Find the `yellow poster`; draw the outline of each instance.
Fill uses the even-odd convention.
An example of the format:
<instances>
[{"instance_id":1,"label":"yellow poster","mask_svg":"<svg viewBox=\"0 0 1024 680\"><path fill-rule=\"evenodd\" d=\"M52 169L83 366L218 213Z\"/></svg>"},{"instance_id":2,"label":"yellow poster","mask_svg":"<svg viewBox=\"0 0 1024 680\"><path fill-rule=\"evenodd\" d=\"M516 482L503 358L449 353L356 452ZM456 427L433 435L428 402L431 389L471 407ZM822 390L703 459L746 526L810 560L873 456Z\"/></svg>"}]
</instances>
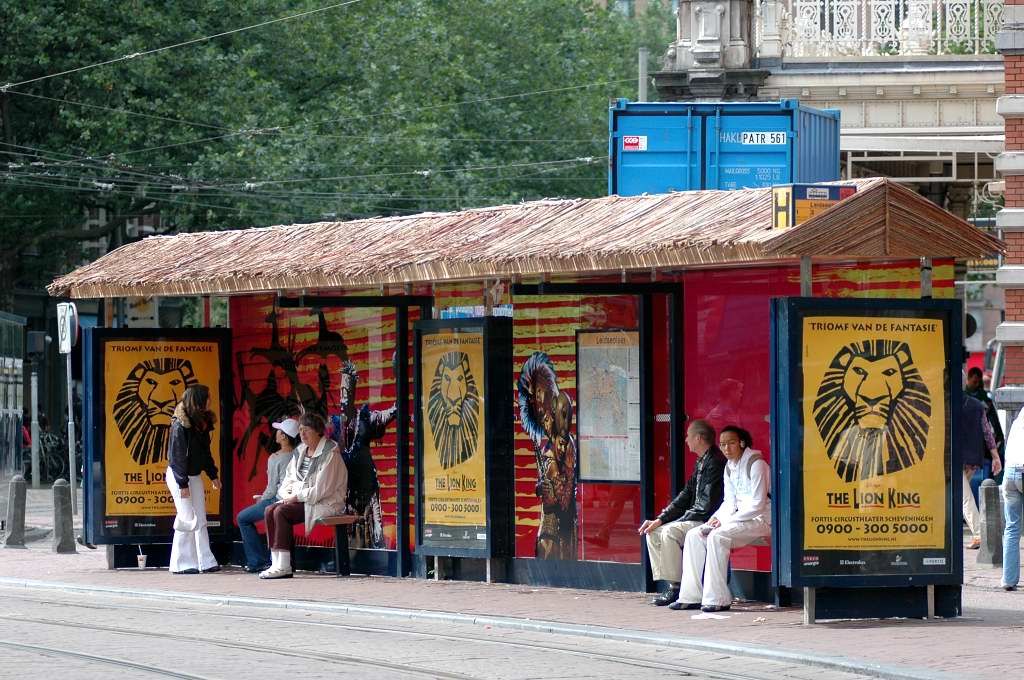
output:
<instances>
[{"instance_id":1,"label":"yellow poster","mask_svg":"<svg viewBox=\"0 0 1024 680\"><path fill-rule=\"evenodd\" d=\"M484 338L482 330L457 331L453 330L427 334L422 337L421 364L423 443L423 525L460 526L486 526L485 405L484 382Z\"/></svg>"},{"instance_id":2,"label":"yellow poster","mask_svg":"<svg viewBox=\"0 0 1024 680\"><path fill-rule=\"evenodd\" d=\"M220 419L220 369L218 343L211 341L194 341L108 340L104 346L104 401L105 423L104 458L106 493L106 515L111 516L174 516L174 504L165 481L168 463L167 446L173 412L187 387L194 384L203 384L210 388L211 406L218 415L218 428L227 426ZM219 492L206 485L206 505L208 514L215 515L219 510ZM214 461L221 470L219 431L214 430L211 445Z\"/></svg>"},{"instance_id":3,"label":"yellow poster","mask_svg":"<svg viewBox=\"0 0 1024 680\"><path fill-rule=\"evenodd\" d=\"M929 318L844 316L816 316L803 319L803 453L804 549L862 551L943 548L945 544L946 453L946 394L944 322Z\"/></svg>"}]
</instances>

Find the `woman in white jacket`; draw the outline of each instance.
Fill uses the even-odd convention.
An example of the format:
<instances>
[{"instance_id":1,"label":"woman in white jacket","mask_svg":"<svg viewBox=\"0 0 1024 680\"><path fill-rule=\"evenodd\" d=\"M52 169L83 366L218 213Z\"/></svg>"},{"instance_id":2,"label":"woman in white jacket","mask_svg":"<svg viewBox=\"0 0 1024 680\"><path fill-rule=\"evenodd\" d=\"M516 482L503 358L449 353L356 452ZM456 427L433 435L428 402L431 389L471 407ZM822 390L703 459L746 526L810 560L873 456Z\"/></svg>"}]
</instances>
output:
<instances>
[{"instance_id":1,"label":"woman in white jacket","mask_svg":"<svg viewBox=\"0 0 1024 680\"><path fill-rule=\"evenodd\" d=\"M282 500L268 507L264 513L272 563L270 568L260 573L260 579L288 578L292 577L291 550L294 544L293 524L303 523L308 534L319 518L344 513L348 479L348 471L335 442L324 436L326 422L317 414L308 413L299 420L299 435L302 442L289 464L277 495Z\"/></svg>"}]
</instances>

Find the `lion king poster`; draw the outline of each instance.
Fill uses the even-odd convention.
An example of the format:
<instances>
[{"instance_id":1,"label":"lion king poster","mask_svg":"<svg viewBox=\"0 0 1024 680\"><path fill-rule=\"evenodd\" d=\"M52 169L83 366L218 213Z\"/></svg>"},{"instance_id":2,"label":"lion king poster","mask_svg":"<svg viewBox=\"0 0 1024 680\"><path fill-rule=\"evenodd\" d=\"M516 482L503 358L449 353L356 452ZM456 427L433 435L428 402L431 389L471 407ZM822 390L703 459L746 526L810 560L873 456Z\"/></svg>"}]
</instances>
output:
<instances>
[{"instance_id":1,"label":"lion king poster","mask_svg":"<svg viewBox=\"0 0 1024 680\"><path fill-rule=\"evenodd\" d=\"M425 542L437 542L468 547L486 541L487 510L486 499L484 358L483 328L426 333L422 336L421 357L421 421L423 425L422 482L423 538Z\"/></svg>"},{"instance_id":2,"label":"lion king poster","mask_svg":"<svg viewBox=\"0 0 1024 680\"><path fill-rule=\"evenodd\" d=\"M833 561L840 572L876 570L895 573L922 566L907 552L944 548L946 539L946 475L947 425L946 327L943 318L912 316L804 316L802 331L804 562L805 573L826 561L821 552L850 551ZM940 566L935 561L944 558L924 557L924 566Z\"/></svg>"},{"instance_id":3,"label":"lion king poster","mask_svg":"<svg viewBox=\"0 0 1024 680\"><path fill-rule=\"evenodd\" d=\"M194 384L203 384L210 388L212 408L216 413L221 402L219 345L217 341L110 339L103 346L104 409L105 421L104 446L105 512L108 517L145 515L149 517L172 516L176 513L165 479L167 468L167 446L173 412L186 388ZM222 470L219 429L224 426L222 414L218 413L218 424L211 441L212 452L218 467ZM205 498L208 515L217 515L220 503L220 493L207 485Z\"/></svg>"}]
</instances>

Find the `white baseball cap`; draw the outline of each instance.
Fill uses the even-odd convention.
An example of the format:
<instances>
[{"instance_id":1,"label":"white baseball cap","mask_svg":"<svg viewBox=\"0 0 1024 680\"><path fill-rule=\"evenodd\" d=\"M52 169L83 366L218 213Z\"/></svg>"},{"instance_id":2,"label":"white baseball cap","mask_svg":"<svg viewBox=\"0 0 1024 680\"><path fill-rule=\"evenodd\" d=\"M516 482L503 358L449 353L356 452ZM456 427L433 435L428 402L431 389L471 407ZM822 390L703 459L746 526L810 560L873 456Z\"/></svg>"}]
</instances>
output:
<instances>
[{"instance_id":1,"label":"white baseball cap","mask_svg":"<svg viewBox=\"0 0 1024 680\"><path fill-rule=\"evenodd\" d=\"M299 425L298 421L292 418L288 418L280 422L272 424L272 427L281 431L293 438L297 437L299 433Z\"/></svg>"}]
</instances>

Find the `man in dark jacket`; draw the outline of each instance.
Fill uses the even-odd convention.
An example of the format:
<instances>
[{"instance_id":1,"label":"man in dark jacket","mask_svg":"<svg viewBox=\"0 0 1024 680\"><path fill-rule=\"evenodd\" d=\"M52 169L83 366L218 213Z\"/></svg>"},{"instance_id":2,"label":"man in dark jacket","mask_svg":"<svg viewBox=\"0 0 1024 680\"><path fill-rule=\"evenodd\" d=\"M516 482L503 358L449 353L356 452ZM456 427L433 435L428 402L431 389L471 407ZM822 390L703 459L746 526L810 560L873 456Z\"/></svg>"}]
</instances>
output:
<instances>
[{"instance_id":1,"label":"man in dark jacket","mask_svg":"<svg viewBox=\"0 0 1024 680\"><path fill-rule=\"evenodd\" d=\"M665 606L675 601L679 594L680 581L682 570L682 549L686 534L689 530L705 523L721 504L723 497L723 476L726 460L722 452L714 445L716 432L705 420L695 420L688 427L686 441L689 448L699 456L694 473L678 496L653 520L645 520L639 529L639 533L646 536L648 551L654 579L665 581L668 587L663 593L650 602L657 606Z\"/></svg>"},{"instance_id":2,"label":"man in dark jacket","mask_svg":"<svg viewBox=\"0 0 1024 680\"><path fill-rule=\"evenodd\" d=\"M985 404L963 392L962 398L961 418L959 424L959 446L963 468L963 513L973 537L968 549L980 549L981 518L979 509L971 492L970 480L978 469L984 464L986 451L992 461L992 470L996 475L1002 470L996 440L986 413Z\"/></svg>"}]
</instances>

